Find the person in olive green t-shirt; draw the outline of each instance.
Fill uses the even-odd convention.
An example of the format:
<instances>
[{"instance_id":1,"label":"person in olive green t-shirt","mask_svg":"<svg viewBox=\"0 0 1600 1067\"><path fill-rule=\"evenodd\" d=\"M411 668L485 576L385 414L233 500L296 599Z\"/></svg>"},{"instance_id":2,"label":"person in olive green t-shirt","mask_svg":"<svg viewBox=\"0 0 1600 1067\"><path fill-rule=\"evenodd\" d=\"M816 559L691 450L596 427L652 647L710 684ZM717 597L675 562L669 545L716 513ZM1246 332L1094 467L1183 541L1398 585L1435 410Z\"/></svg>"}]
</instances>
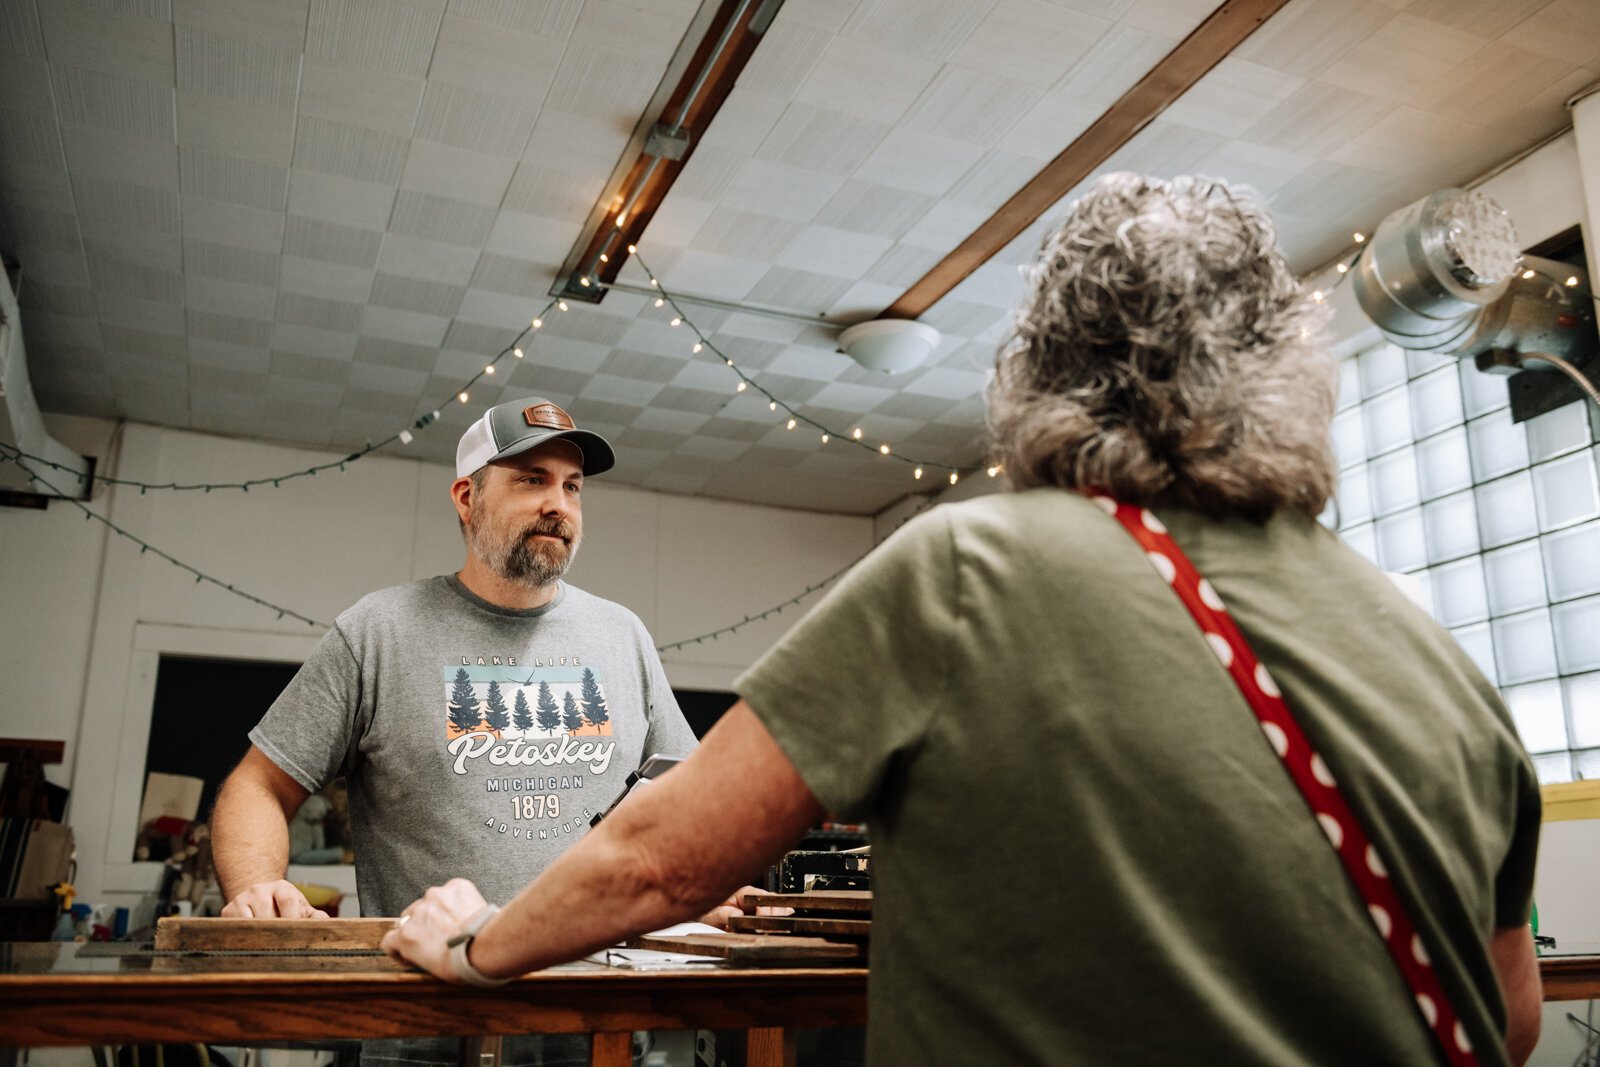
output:
<instances>
[{"instance_id":1,"label":"person in olive green t-shirt","mask_svg":"<svg viewBox=\"0 0 1600 1067\"><path fill-rule=\"evenodd\" d=\"M1539 823L1537 780L1499 697L1447 634L1316 520L1333 491L1334 364L1319 336L1321 310L1288 271L1261 203L1216 181L1112 175L1097 182L1044 244L988 396L995 455L1015 492L941 508L913 521L867 558L736 684L743 698L680 769L622 808L482 927L466 952L481 973L502 976L563 960L701 909L791 845L825 810L871 822L875 903L867 1053L871 1064L1414 1064L1445 1058L1365 905L1235 685L1180 601L1127 532L1077 489L1151 509L1220 597L1342 790L1418 930L1411 952L1430 958L1461 1025L1450 1037L1487 1064L1522 1063L1538 1035L1540 989L1527 923ZM412 920L384 942L390 953L448 977L445 941L483 900L468 883L451 883L413 906Z\"/></svg>"}]
</instances>

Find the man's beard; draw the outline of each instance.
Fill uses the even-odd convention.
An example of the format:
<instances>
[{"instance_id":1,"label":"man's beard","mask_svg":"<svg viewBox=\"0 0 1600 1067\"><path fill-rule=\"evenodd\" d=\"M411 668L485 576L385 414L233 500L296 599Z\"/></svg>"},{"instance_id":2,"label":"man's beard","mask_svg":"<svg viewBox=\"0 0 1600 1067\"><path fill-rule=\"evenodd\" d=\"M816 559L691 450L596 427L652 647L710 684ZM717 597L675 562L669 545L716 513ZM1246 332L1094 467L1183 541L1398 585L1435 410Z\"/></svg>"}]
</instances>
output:
<instances>
[{"instance_id":1,"label":"man's beard","mask_svg":"<svg viewBox=\"0 0 1600 1067\"><path fill-rule=\"evenodd\" d=\"M468 533L474 553L496 574L507 581L533 589L544 588L559 579L571 565L581 542L581 531L576 524L554 520L543 520L516 531L508 527L494 530L487 521L468 523ZM554 543L536 540L537 534L562 537L566 543Z\"/></svg>"}]
</instances>

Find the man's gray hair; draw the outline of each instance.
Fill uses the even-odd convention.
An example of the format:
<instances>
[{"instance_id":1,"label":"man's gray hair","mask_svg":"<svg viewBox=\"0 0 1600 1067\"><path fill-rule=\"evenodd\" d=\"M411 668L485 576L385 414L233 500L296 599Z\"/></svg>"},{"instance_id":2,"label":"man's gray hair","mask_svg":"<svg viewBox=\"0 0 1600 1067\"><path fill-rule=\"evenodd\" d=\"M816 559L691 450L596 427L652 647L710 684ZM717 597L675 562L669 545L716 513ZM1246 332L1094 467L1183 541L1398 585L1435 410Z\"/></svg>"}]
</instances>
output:
<instances>
[{"instance_id":1,"label":"man's gray hair","mask_svg":"<svg viewBox=\"0 0 1600 1067\"><path fill-rule=\"evenodd\" d=\"M994 452L1014 487L1099 488L1130 504L1173 504L1213 515L1241 515L1261 521L1283 506L1317 516L1334 490L1337 470L1329 436L1336 395L1335 363L1321 336L1327 310L1299 285L1278 249L1272 220L1254 194L1209 178L1181 177L1168 182L1121 172L1104 177L1077 201L1029 270L1029 290L997 359L987 403Z\"/></svg>"}]
</instances>

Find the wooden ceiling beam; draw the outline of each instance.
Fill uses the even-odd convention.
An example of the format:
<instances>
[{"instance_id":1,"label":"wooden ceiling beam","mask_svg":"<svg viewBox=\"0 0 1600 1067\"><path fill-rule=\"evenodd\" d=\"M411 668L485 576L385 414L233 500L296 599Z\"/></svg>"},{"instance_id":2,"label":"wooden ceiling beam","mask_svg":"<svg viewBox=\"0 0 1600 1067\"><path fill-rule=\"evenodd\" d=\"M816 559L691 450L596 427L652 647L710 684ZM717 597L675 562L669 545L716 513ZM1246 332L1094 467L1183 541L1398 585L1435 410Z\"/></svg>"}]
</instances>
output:
<instances>
[{"instance_id":1,"label":"wooden ceiling beam","mask_svg":"<svg viewBox=\"0 0 1600 1067\"><path fill-rule=\"evenodd\" d=\"M1283 6L1289 0L1226 0L1217 9L1067 147L958 246L880 314L882 318L916 319L1007 245L1171 105Z\"/></svg>"}]
</instances>

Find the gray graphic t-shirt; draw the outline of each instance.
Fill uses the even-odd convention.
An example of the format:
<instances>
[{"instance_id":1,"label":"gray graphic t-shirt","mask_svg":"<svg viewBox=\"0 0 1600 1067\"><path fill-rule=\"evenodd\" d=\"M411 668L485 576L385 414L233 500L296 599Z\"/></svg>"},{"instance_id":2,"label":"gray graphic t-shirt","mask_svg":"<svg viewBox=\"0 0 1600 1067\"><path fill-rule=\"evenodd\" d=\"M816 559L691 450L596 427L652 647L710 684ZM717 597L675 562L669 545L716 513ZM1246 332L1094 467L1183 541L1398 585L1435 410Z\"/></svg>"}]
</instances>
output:
<instances>
[{"instance_id":1,"label":"gray graphic t-shirt","mask_svg":"<svg viewBox=\"0 0 1600 1067\"><path fill-rule=\"evenodd\" d=\"M395 915L428 887L460 875L474 880L489 901L504 904L588 830L590 819L620 796L627 776L650 754L686 755L695 744L642 622L627 609L562 583L557 599L537 610L505 609L481 600L450 574L370 594L344 613L249 736L258 748L305 788L314 791L343 773L348 779L361 909L367 915Z\"/></svg>"}]
</instances>

